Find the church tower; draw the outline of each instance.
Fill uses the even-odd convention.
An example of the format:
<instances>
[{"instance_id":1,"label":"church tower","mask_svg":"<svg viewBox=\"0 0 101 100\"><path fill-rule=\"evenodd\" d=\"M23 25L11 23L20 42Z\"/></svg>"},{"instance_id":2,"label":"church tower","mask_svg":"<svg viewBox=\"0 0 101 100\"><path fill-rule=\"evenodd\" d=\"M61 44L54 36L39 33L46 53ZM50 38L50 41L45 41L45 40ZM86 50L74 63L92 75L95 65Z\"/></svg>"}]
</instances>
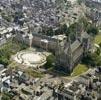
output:
<instances>
[{"instance_id":1,"label":"church tower","mask_svg":"<svg viewBox=\"0 0 101 100\"><path fill-rule=\"evenodd\" d=\"M74 63L73 65L72 53L71 44L71 40L69 36L68 37L68 50L66 51L67 53L67 59L68 57L67 62L68 60L67 66L70 72L73 68Z\"/></svg>"},{"instance_id":2,"label":"church tower","mask_svg":"<svg viewBox=\"0 0 101 100\"><path fill-rule=\"evenodd\" d=\"M56 56L56 65L62 67L62 69L63 69L67 72L71 71L73 67L73 62L72 55L71 44L71 40L69 36L68 35L68 39L65 40L61 43L57 42L56 54L55 52Z\"/></svg>"},{"instance_id":3,"label":"church tower","mask_svg":"<svg viewBox=\"0 0 101 100\"><path fill-rule=\"evenodd\" d=\"M82 35L82 42L84 53L83 53L85 57L92 46L91 45L91 39L89 35L85 32L83 32Z\"/></svg>"}]
</instances>

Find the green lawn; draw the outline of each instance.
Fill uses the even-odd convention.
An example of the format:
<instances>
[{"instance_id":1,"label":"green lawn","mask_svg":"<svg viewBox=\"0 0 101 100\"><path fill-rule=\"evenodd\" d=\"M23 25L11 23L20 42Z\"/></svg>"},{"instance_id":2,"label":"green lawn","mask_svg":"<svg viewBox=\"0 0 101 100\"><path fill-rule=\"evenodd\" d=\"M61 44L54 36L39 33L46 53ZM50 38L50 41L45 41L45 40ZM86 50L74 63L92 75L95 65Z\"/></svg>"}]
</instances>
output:
<instances>
[{"instance_id":1,"label":"green lawn","mask_svg":"<svg viewBox=\"0 0 101 100\"><path fill-rule=\"evenodd\" d=\"M73 70L73 73L72 71L71 76L76 76L81 74L87 71L88 69L88 67L87 66L82 64L78 64Z\"/></svg>"},{"instance_id":2,"label":"green lawn","mask_svg":"<svg viewBox=\"0 0 101 100\"><path fill-rule=\"evenodd\" d=\"M44 73L36 71L31 68L29 68L25 70L25 73L32 77L36 77L40 78L44 76Z\"/></svg>"},{"instance_id":3,"label":"green lawn","mask_svg":"<svg viewBox=\"0 0 101 100\"><path fill-rule=\"evenodd\" d=\"M101 33L98 33L100 34L96 35L95 39L95 43L97 43L97 44L101 43Z\"/></svg>"}]
</instances>

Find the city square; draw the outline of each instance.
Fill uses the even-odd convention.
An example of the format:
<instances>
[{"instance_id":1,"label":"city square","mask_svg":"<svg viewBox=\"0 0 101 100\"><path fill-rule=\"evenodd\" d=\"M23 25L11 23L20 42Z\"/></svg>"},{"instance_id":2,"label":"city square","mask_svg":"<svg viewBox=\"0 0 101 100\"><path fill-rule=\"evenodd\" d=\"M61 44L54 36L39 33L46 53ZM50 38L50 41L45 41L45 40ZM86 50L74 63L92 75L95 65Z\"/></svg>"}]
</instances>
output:
<instances>
[{"instance_id":1,"label":"city square","mask_svg":"<svg viewBox=\"0 0 101 100\"><path fill-rule=\"evenodd\" d=\"M14 60L19 63L23 65L26 65L31 67L38 68L46 63L46 56L41 53L42 52L36 52L28 50L30 51L25 50L27 51L22 51L17 53L14 57Z\"/></svg>"}]
</instances>

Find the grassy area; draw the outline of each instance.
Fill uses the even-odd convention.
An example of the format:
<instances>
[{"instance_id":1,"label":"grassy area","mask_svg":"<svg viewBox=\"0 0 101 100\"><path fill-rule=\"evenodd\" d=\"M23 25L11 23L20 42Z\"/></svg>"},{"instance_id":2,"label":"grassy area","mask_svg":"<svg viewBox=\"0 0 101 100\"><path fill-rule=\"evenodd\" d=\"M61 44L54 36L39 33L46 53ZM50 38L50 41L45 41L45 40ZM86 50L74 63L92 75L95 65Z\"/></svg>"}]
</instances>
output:
<instances>
[{"instance_id":1,"label":"grassy area","mask_svg":"<svg viewBox=\"0 0 101 100\"><path fill-rule=\"evenodd\" d=\"M10 61L11 55L13 55L17 53L17 52L26 48L26 47L28 47L23 44L16 41L10 40L8 40L6 44L5 42L5 44L1 46L0 51L0 63L5 64L3 65L7 65L11 63Z\"/></svg>"},{"instance_id":2,"label":"grassy area","mask_svg":"<svg viewBox=\"0 0 101 100\"><path fill-rule=\"evenodd\" d=\"M96 35L95 39L95 43L97 43L97 44L101 43L101 33L98 33L100 34Z\"/></svg>"},{"instance_id":3,"label":"grassy area","mask_svg":"<svg viewBox=\"0 0 101 100\"><path fill-rule=\"evenodd\" d=\"M40 78L44 76L44 73L36 71L31 68L29 68L25 70L25 74L26 72L29 76L36 77Z\"/></svg>"},{"instance_id":4,"label":"grassy area","mask_svg":"<svg viewBox=\"0 0 101 100\"><path fill-rule=\"evenodd\" d=\"M87 66L82 64L78 64L73 70L73 73L72 71L71 76L76 76L81 74L87 71L88 69L88 67Z\"/></svg>"}]
</instances>

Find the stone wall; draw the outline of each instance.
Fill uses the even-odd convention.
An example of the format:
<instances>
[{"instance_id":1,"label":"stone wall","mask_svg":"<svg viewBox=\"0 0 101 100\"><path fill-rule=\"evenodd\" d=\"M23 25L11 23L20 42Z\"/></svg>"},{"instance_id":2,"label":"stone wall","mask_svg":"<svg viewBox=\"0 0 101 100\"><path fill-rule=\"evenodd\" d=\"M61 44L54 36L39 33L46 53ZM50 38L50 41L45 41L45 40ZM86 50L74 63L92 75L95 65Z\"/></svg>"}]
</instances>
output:
<instances>
[{"instance_id":1,"label":"stone wall","mask_svg":"<svg viewBox=\"0 0 101 100\"><path fill-rule=\"evenodd\" d=\"M57 44L57 40L47 36L35 34L33 34L33 39L32 46L36 46L42 48L46 50L46 49L54 52ZM19 33L17 33L16 38L17 40L23 42L28 45L29 45L29 40L28 36L24 37L22 37L24 36ZM48 42L47 43L40 40L47 40Z\"/></svg>"}]
</instances>

